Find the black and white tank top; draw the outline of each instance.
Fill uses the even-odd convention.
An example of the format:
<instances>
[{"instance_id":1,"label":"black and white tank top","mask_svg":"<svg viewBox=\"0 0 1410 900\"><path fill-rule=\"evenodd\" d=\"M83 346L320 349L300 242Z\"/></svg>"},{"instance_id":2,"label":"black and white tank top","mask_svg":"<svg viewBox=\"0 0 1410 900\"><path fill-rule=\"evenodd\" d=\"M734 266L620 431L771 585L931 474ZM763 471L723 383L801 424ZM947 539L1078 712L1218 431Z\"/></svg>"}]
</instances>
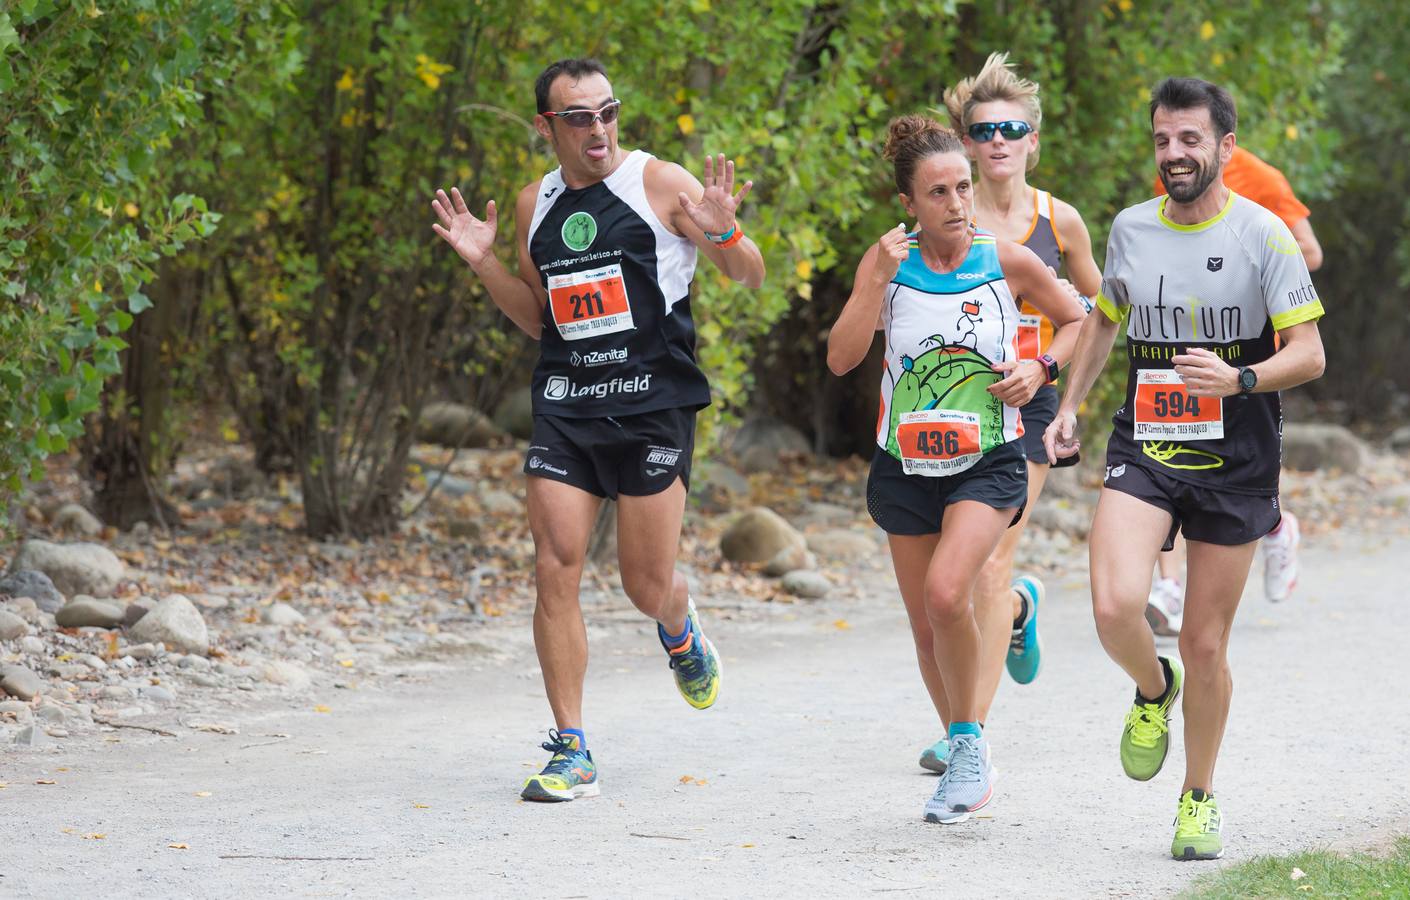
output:
<instances>
[{"instance_id":1,"label":"black and white tank top","mask_svg":"<svg viewBox=\"0 0 1410 900\"><path fill-rule=\"evenodd\" d=\"M558 168L542 178L528 236L529 253L547 291L539 360L532 379L534 413L574 418L591 418L642 413L669 408L700 408L710 404L709 384L695 361L695 332L688 293L698 255L689 239L674 234L657 218L648 201L643 175L651 154L636 149L604 180L581 189L568 189Z\"/></svg>"}]
</instances>

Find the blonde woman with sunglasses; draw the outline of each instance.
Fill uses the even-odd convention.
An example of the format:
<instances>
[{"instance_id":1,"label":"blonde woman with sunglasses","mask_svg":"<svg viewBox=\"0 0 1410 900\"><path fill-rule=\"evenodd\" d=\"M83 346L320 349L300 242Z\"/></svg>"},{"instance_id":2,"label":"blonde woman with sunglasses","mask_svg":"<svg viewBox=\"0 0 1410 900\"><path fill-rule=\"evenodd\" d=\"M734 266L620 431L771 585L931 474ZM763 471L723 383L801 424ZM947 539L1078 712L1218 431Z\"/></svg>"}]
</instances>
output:
<instances>
[{"instance_id":1,"label":"blonde woman with sunglasses","mask_svg":"<svg viewBox=\"0 0 1410 900\"><path fill-rule=\"evenodd\" d=\"M1101 274L1093 258L1088 231L1077 209L1026 182L1039 157L1042 115L1038 84L1018 76L1007 63L1007 53L994 53L976 76L965 78L944 94L945 109L975 168L974 219L977 227L1030 248L1054 273L1065 273L1064 285L1081 299L1097 295ZM981 572L975 595L976 616L982 636L978 712L981 723L986 721L1005 666L1015 681L1026 685L1039 674L1042 656L1036 618L1045 593L1041 580L1029 574L1013 579L1014 557L1022 532L1041 494L1049 468L1041 437L1057 410L1058 365L1049 353L1055 328L1050 320L1020 295L1019 354L1024 363L1008 376L1024 380L1035 389L1032 400L1021 409L1028 474L1028 498L1019 525L1007 530ZM945 772L950 744L944 737L923 752L919 764L930 771ZM931 691L944 721L951 721L942 692ZM938 684L938 672L924 672L927 660L920 660L927 685ZM1075 464L1075 457L1060 464Z\"/></svg>"}]
</instances>

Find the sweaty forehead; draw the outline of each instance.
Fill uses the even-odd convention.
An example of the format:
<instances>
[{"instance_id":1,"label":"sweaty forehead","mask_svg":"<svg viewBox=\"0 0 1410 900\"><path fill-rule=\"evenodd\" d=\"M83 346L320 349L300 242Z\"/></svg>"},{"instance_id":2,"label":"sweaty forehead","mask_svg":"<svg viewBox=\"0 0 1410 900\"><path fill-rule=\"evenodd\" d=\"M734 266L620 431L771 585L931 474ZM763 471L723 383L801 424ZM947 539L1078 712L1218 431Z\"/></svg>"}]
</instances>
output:
<instances>
[{"instance_id":1,"label":"sweaty forehead","mask_svg":"<svg viewBox=\"0 0 1410 900\"><path fill-rule=\"evenodd\" d=\"M552 83L549 90L550 107L555 110L563 110L575 108L596 109L613 99L611 85L605 77L597 73L589 73L578 78L565 74L559 75Z\"/></svg>"},{"instance_id":2,"label":"sweaty forehead","mask_svg":"<svg viewBox=\"0 0 1410 900\"><path fill-rule=\"evenodd\" d=\"M918 185L952 184L971 179L971 162L959 153L937 153L920 160L915 171L914 180Z\"/></svg>"},{"instance_id":3,"label":"sweaty forehead","mask_svg":"<svg viewBox=\"0 0 1410 900\"><path fill-rule=\"evenodd\" d=\"M976 104L971 111L970 118L971 123L980 122L995 122L1017 120L1029 122L1027 111L1020 104L1003 100L997 100Z\"/></svg>"},{"instance_id":4,"label":"sweaty forehead","mask_svg":"<svg viewBox=\"0 0 1410 900\"><path fill-rule=\"evenodd\" d=\"M1152 124L1153 132L1173 135L1191 131L1195 131L1212 137L1214 129L1209 109L1205 107L1185 109L1169 109L1165 107L1158 107L1155 112Z\"/></svg>"}]
</instances>

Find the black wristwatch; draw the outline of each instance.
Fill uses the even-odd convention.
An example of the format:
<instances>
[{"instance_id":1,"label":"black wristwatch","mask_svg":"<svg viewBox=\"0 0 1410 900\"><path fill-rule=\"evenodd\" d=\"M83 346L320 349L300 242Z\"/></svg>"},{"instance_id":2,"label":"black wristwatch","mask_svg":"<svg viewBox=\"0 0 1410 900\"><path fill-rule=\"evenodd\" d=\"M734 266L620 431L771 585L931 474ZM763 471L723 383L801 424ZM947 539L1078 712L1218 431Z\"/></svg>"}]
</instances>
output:
<instances>
[{"instance_id":1,"label":"black wristwatch","mask_svg":"<svg viewBox=\"0 0 1410 900\"><path fill-rule=\"evenodd\" d=\"M1246 394L1253 392L1258 380L1256 372L1250 367L1245 366L1238 369L1238 382L1241 394Z\"/></svg>"},{"instance_id":2,"label":"black wristwatch","mask_svg":"<svg viewBox=\"0 0 1410 900\"><path fill-rule=\"evenodd\" d=\"M1044 354L1036 359L1045 367L1047 383L1051 383L1057 380L1060 370L1059 366L1053 357L1048 354Z\"/></svg>"}]
</instances>

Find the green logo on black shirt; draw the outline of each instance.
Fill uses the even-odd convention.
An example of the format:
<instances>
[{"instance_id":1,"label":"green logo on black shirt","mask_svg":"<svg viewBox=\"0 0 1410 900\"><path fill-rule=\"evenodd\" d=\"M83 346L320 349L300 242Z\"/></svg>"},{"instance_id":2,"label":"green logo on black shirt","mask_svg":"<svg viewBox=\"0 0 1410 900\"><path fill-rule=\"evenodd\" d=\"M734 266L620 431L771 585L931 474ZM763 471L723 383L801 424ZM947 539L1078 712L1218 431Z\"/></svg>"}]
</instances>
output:
<instances>
[{"instance_id":1,"label":"green logo on black shirt","mask_svg":"<svg viewBox=\"0 0 1410 900\"><path fill-rule=\"evenodd\" d=\"M564 222L561 229L561 237L564 244L573 251L580 252L587 250L591 245L597 234L597 224L592 216L588 212L578 211L569 216Z\"/></svg>"}]
</instances>

